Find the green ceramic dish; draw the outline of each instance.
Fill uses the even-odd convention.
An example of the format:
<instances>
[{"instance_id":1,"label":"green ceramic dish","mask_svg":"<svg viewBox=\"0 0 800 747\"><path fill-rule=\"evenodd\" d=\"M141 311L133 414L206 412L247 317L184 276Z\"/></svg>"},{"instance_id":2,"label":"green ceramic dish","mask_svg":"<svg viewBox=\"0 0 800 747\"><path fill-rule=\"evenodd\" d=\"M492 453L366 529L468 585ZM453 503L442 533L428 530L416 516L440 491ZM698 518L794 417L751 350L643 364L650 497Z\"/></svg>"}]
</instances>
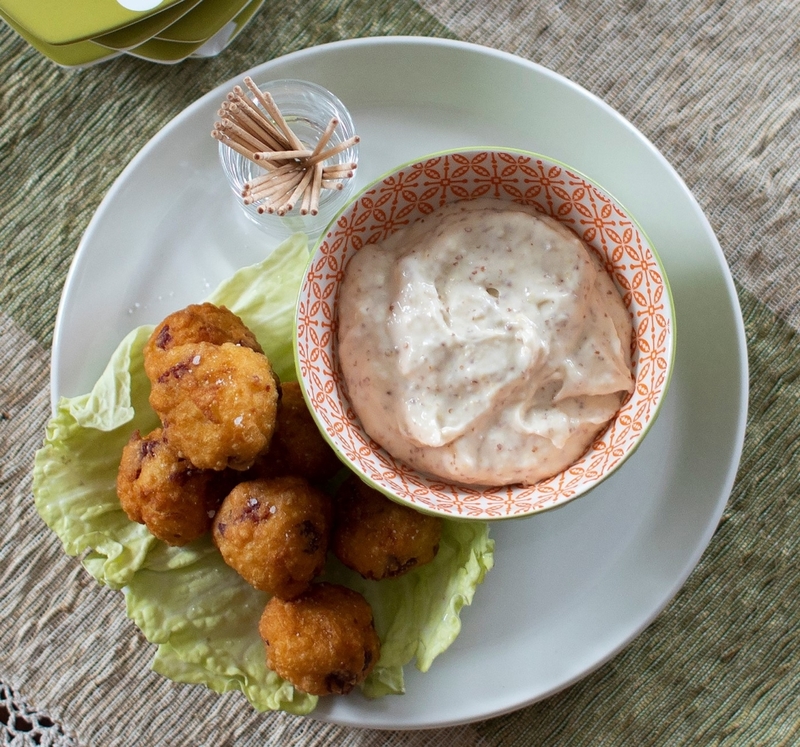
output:
<instances>
[{"instance_id":1,"label":"green ceramic dish","mask_svg":"<svg viewBox=\"0 0 800 747\"><path fill-rule=\"evenodd\" d=\"M123 0L127 7L117 0L83 0L79 3L56 0L0 0L0 11L7 17L33 37L42 42L53 45L70 44L91 39L96 36L120 29L176 4L180 0Z\"/></svg>"},{"instance_id":2,"label":"green ceramic dish","mask_svg":"<svg viewBox=\"0 0 800 747\"><path fill-rule=\"evenodd\" d=\"M188 43L204 42L224 27L227 23L236 18L242 9L248 4L248 0L205 0L173 24L161 30L155 35L158 40Z\"/></svg>"},{"instance_id":3,"label":"green ceramic dish","mask_svg":"<svg viewBox=\"0 0 800 747\"><path fill-rule=\"evenodd\" d=\"M189 57L211 57L222 51L242 30L262 4L264 0L251 0L232 20L228 21L207 38L196 42L177 42L154 38L137 47L126 51L129 55L150 61L168 64L174 64L180 62Z\"/></svg>"},{"instance_id":4,"label":"green ceramic dish","mask_svg":"<svg viewBox=\"0 0 800 747\"><path fill-rule=\"evenodd\" d=\"M159 32L178 21L203 0L181 0L176 5L116 31L96 37L92 40L101 45L112 49L125 50L139 45L154 37Z\"/></svg>"},{"instance_id":5,"label":"green ceramic dish","mask_svg":"<svg viewBox=\"0 0 800 747\"><path fill-rule=\"evenodd\" d=\"M83 67L118 56L119 52L102 46L90 41L81 41L71 44L54 45L44 42L21 27L4 13L0 10L0 17L29 44L35 49L58 65L65 67Z\"/></svg>"}]
</instances>

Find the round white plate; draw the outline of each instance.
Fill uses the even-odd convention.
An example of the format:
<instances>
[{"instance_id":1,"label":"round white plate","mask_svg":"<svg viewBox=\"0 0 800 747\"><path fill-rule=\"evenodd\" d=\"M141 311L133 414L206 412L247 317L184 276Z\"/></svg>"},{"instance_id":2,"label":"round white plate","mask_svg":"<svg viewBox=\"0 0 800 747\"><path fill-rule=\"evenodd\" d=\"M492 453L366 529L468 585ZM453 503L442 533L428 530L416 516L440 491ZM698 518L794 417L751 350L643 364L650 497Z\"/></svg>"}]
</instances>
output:
<instances>
[{"instance_id":1,"label":"round white plate","mask_svg":"<svg viewBox=\"0 0 800 747\"><path fill-rule=\"evenodd\" d=\"M407 694L368 701L359 695L322 699L313 717L361 727L420 728L457 724L507 712L548 696L581 678L617 653L648 625L679 590L709 542L731 490L743 441L748 393L744 329L731 276L708 221L679 176L643 136L604 103L558 75L516 57L469 44L426 38L378 38L342 42L297 52L249 71L256 79L299 78L314 81L335 92L351 110L361 139L359 187L400 163L434 151L490 144L539 152L576 167L617 197L636 217L660 253L673 290L677 317L677 357L672 383L660 416L640 448L620 471L588 495L553 512L492 526L497 564L464 613L461 636L424 676L407 666ZM156 322L175 308L203 299L217 283L241 266L259 261L273 246L236 206L218 162L216 144L209 133L230 82L205 96L173 120L133 159L102 203L82 240L67 280L56 325L52 369L53 397L88 392L120 339L134 326Z\"/></svg>"}]
</instances>

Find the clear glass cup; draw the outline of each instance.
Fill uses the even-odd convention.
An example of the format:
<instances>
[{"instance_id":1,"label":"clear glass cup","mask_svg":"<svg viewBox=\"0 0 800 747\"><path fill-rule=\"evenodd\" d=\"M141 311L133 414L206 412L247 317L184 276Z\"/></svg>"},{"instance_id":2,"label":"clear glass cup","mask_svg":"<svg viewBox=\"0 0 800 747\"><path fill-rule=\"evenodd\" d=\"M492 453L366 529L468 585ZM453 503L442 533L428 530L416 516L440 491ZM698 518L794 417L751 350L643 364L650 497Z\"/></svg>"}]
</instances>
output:
<instances>
[{"instance_id":1,"label":"clear glass cup","mask_svg":"<svg viewBox=\"0 0 800 747\"><path fill-rule=\"evenodd\" d=\"M338 145L356 134L352 117L341 101L332 92L314 83L290 78L265 82L254 81L260 90L271 94L280 112L300 141L312 150L333 117L339 122L325 149ZM253 178L267 173L262 168L223 143L219 143L219 155L222 166L238 204L248 217L267 233L277 238L284 238L298 231L306 233L313 241L319 236L339 210L347 204L354 190L355 177L342 180L342 190L322 189L317 215L301 215L299 204L283 216L267 212L259 213L257 204L244 205L241 193L244 184ZM355 144L325 161L325 166L358 162L358 145ZM258 104L247 89L243 87L254 103Z\"/></svg>"}]
</instances>

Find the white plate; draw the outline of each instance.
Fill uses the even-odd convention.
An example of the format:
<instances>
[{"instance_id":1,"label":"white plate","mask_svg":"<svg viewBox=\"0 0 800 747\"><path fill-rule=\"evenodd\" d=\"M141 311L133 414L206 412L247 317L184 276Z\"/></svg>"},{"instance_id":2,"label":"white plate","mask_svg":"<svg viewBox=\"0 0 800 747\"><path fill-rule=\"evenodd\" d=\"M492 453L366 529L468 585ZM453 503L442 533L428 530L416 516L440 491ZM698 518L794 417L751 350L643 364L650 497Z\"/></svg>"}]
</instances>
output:
<instances>
[{"instance_id":1,"label":"white plate","mask_svg":"<svg viewBox=\"0 0 800 747\"><path fill-rule=\"evenodd\" d=\"M733 283L717 241L700 208L675 171L640 133L601 101L560 76L514 56L463 43L433 39L387 38L348 41L301 51L267 63L249 72L255 77L311 79L335 92L351 110L362 139L359 186L395 165L433 151L479 145L499 145L543 153L580 169L617 197L640 222L659 251L672 286L677 316L677 359L671 387L658 420L631 461L589 495L558 510L493 526L497 564L464 613L462 634L425 676L407 667L407 694L370 702L357 695L323 699L314 717L362 727L417 728L450 725L497 715L541 699L578 680L616 654L654 619L681 587L710 540L731 490L743 442L747 396L747 369L744 331ZM217 160L217 148L209 133L229 83L203 97L168 124L131 162L104 200L84 236L67 279L56 326L52 370L53 396L80 394L90 389L122 335L139 324L156 322L172 310L205 297L216 284L239 267L260 260L272 246L236 206Z\"/></svg>"}]
</instances>

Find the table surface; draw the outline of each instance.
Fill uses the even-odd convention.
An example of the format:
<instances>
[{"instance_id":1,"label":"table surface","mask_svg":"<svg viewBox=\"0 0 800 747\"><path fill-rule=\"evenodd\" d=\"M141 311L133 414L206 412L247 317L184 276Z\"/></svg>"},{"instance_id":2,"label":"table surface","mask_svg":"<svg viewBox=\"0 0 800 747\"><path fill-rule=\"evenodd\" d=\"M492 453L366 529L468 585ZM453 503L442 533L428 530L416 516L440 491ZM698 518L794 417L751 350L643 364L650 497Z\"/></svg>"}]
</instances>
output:
<instances>
[{"instance_id":1,"label":"table surface","mask_svg":"<svg viewBox=\"0 0 800 747\"><path fill-rule=\"evenodd\" d=\"M233 44L218 57L166 67L124 57L81 71L59 69L30 48L7 27L0 28L0 184L2 188L0 315L0 549L0 731L6 744L119 745L450 745L493 747L516 745L800 744L800 567L797 562L800 529L800 248L800 51L796 39L800 7L790 0L775 3L606 0L564 3L547 0L312 0L291 5L267 3ZM68 558L32 508L31 468L49 413L49 359L58 300L74 251L101 199L129 160L169 120L199 96L255 64L305 47L340 39L392 34L458 38L514 53L553 69L607 101L645 134L688 183L716 232L735 279L747 332L751 385L748 427L739 477L712 542L682 591L654 623L618 656L585 679L544 701L503 717L438 731L385 733L345 728L283 714L254 714L236 692L220 696L201 688L173 684L148 670L153 648L130 628L120 594L97 586L76 560Z\"/></svg>"}]
</instances>

